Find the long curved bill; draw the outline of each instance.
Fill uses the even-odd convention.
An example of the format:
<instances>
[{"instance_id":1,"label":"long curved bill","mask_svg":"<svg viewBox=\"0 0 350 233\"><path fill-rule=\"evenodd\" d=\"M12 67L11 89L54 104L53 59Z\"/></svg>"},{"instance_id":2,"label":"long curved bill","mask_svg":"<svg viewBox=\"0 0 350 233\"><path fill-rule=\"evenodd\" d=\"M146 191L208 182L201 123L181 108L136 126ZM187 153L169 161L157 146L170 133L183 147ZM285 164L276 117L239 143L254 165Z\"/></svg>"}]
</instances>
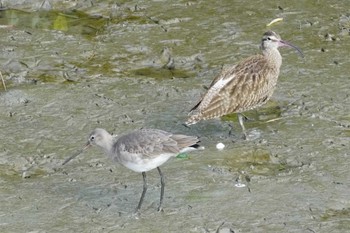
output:
<instances>
[{"instance_id":1,"label":"long curved bill","mask_svg":"<svg viewBox=\"0 0 350 233\"><path fill-rule=\"evenodd\" d=\"M295 49L302 58L304 58L304 55L300 49L296 46L286 41L281 40L279 41L280 45L281 46L290 47Z\"/></svg>"},{"instance_id":2,"label":"long curved bill","mask_svg":"<svg viewBox=\"0 0 350 233\"><path fill-rule=\"evenodd\" d=\"M62 164L62 166L69 162L69 161L73 159L82 153L86 150L92 145L88 143L87 143L84 148L81 149L71 156L65 160Z\"/></svg>"}]
</instances>

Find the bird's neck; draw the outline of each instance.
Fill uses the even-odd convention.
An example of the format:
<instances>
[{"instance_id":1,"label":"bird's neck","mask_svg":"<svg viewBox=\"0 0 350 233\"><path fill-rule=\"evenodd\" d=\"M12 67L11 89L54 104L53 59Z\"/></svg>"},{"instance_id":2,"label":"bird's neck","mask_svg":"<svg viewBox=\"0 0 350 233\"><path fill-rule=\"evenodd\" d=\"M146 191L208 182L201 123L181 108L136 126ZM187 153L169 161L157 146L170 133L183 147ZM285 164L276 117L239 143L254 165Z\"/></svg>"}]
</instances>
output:
<instances>
[{"instance_id":1,"label":"bird's neck","mask_svg":"<svg viewBox=\"0 0 350 233\"><path fill-rule=\"evenodd\" d=\"M107 155L113 154L113 149L114 139L112 135L107 135L109 136L106 136L105 140L104 140L102 145L99 145L105 152Z\"/></svg>"},{"instance_id":2,"label":"bird's neck","mask_svg":"<svg viewBox=\"0 0 350 233\"><path fill-rule=\"evenodd\" d=\"M278 70L279 70L280 67L282 63L282 57L278 49L265 49L267 50L263 50L262 52L264 56L267 60L270 65L274 68Z\"/></svg>"}]
</instances>

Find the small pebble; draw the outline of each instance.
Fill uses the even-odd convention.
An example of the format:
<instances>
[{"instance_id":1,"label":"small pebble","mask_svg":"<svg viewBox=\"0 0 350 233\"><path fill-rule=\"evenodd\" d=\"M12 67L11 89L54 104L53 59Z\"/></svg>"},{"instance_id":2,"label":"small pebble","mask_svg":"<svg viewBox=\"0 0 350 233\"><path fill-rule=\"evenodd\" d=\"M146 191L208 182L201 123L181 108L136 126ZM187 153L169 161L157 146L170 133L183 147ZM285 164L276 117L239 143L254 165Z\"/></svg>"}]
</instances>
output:
<instances>
[{"instance_id":1,"label":"small pebble","mask_svg":"<svg viewBox=\"0 0 350 233\"><path fill-rule=\"evenodd\" d=\"M224 144L220 142L220 143L217 144L216 147L218 150L222 150L226 147L225 146Z\"/></svg>"},{"instance_id":2,"label":"small pebble","mask_svg":"<svg viewBox=\"0 0 350 233\"><path fill-rule=\"evenodd\" d=\"M239 188L246 187L246 185L242 183L236 183L234 186Z\"/></svg>"}]
</instances>

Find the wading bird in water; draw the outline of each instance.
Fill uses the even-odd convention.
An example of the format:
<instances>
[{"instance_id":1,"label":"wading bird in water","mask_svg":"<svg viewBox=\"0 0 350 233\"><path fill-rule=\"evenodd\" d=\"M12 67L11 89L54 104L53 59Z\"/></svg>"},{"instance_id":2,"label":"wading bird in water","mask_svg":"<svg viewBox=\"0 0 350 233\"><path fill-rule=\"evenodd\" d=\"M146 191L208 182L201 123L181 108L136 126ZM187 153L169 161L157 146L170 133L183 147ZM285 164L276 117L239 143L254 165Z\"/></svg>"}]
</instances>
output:
<instances>
[{"instance_id":1,"label":"wading bird in water","mask_svg":"<svg viewBox=\"0 0 350 233\"><path fill-rule=\"evenodd\" d=\"M282 62L282 58L278 48L281 47L289 47L293 48L303 57L301 50L292 44L282 40L278 34L272 31L268 31L263 34L260 49L261 47L262 54L255 55L247 58L235 65L222 70L220 74L213 80L207 91L200 100L191 110L189 114L190 116L185 124L190 125L195 124L200 121L216 118L232 113L238 113L238 117L245 139L247 139L246 130L243 123L244 119L243 112L259 107L267 102L273 94L278 78Z\"/></svg>"},{"instance_id":2,"label":"wading bird in water","mask_svg":"<svg viewBox=\"0 0 350 233\"><path fill-rule=\"evenodd\" d=\"M136 172L141 172L143 177L143 191L135 212L138 212L141 207L147 189L146 172L156 168L158 171L161 178L161 190L160 201L158 211L162 210L165 182L164 177L159 167L169 159L176 156L181 153L198 149L199 147L199 141L198 137L179 134L173 134L162 130L154 129L141 129L119 137L118 138L114 137L105 130L97 127L89 136L88 142L84 148L64 161L61 165L64 165L77 156L92 145L96 145L104 150L107 155L114 161L119 163L128 168Z\"/></svg>"}]
</instances>

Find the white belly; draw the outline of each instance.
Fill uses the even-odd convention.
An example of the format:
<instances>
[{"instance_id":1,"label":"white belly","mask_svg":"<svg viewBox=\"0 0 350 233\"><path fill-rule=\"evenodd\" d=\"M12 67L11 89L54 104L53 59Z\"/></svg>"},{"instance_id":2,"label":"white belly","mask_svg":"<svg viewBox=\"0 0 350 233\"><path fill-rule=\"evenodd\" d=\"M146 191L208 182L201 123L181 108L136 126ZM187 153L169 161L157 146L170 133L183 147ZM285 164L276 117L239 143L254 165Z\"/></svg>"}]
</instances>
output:
<instances>
[{"instance_id":1,"label":"white belly","mask_svg":"<svg viewBox=\"0 0 350 233\"><path fill-rule=\"evenodd\" d=\"M121 164L130 169L136 172L146 172L160 166L168 160L169 160L169 158L174 156L174 154L163 154L151 159L139 159L132 161L120 161Z\"/></svg>"}]
</instances>

